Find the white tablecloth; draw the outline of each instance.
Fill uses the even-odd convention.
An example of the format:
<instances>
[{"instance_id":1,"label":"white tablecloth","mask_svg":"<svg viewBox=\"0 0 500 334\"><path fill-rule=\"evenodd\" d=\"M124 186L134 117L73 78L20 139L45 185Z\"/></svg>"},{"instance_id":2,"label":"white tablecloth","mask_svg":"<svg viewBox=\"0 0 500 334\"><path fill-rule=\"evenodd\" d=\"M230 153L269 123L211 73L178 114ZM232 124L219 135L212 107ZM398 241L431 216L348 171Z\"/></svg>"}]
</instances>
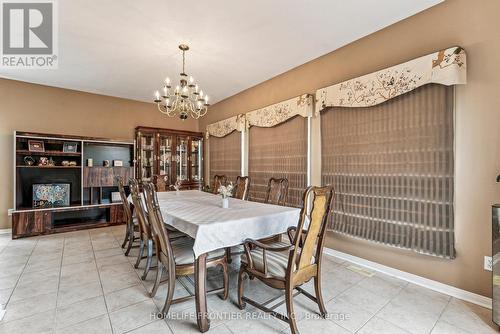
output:
<instances>
[{"instance_id":1,"label":"white tablecloth","mask_svg":"<svg viewBox=\"0 0 500 334\"><path fill-rule=\"evenodd\" d=\"M260 203L229 198L229 208L223 209L221 205L221 196L195 190L188 190L177 193L173 191L167 192L158 192L158 199L162 214L165 222L195 239L193 250L196 257L204 253L218 249L238 245L248 238L259 239L283 233L291 226L296 226L299 218L300 209Z\"/></svg>"}]
</instances>

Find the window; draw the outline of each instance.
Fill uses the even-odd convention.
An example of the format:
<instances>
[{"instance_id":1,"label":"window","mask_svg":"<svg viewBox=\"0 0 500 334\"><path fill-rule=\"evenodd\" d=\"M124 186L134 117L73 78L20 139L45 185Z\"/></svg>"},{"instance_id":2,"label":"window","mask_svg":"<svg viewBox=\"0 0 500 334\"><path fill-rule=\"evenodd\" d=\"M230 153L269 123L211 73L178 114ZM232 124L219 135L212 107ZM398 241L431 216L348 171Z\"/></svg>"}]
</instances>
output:
<instances>
[{"instance_id":1,"label":"window","mask_svg":"<svg viewBox=\"0 0 500 334\"><path fill-rule=\"evenodd\" d=\"M423 253L450 258L454 258L454 224L453 209L454 187L454 170L453 87L433 84L428 84L384 103L371 107L346 108L333 107L321 112L322 146L322 184L333 184L336 191L336 199L329 226L337 232L393 246L410 249Z\"/></svg>"},{"instance_id":2,"label":"window","mask_svg":"<svg viewBox=\"0 0 500 334\"><path fill-rule=\"evenodd\" d=\"M209 140L209 154L210 176L210 186L213 181L214 175L226 175L228 182L230 181L235 182L237 176L241 174L241 133L236 131L235 131L222 138L210 136Z\"/></svg>"},{"instance_id":3,"label":"window","mask_svg":"<svg viewBox=\"0 0 500 334\"><path fill-rule=\"evenodd\" d=\"M286 205L299 207L301 204L303 191L307 186L307 118L297 116L271 128L252 126L249 131L249 175L251 179L250 194L250 199L256 201L264 201L269 178L273 177L278 178L287 178L289 182L289 190Z\"/></svg>"}]
</instances>

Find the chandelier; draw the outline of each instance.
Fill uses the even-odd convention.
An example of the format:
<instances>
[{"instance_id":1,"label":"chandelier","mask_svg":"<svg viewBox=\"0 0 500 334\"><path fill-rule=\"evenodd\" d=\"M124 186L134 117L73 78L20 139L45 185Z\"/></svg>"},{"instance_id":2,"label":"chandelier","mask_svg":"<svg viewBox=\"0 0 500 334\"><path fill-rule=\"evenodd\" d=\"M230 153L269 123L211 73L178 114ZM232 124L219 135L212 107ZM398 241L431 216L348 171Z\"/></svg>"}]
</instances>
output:
<instances>
[{"instance_id":1,"label":"chandelier","mask_svg":"<svg viewBox=\"0 0 500 334\"><path fill-rule=\"evenodd\" d=\"M180 44L179 48L182 52L182 56L183 60L182 65L182 71L180 74L179 84L172 90L171 80L167 77L162 90L162 95L160 91L156 91L154 101L157 105L159 111L164 114L170 117L178 116L183 120L187 119L189 115L195 119L197 119L203 116L207 113L209 104L208 101L208 95L205 95L198 85L194 81L193 77L186 74L185 69L185 52L189 50L189 46L185 44Z\"/></svg>"}]
</instances>

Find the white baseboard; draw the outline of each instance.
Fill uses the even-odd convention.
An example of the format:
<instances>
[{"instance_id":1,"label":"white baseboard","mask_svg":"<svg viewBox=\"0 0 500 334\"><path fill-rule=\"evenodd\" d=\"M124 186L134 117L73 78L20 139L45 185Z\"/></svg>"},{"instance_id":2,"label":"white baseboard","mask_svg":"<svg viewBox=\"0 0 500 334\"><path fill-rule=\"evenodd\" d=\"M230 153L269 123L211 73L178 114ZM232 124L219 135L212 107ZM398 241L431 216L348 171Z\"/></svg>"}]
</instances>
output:
<instances>
[{"instance_id":1,"label":"white baseboard","mask_svg":"<svg viewBox=\"0 0 500 334\"><path fill-rule=\"evenodd\" d=\"M492 308L492 299L481 295L477 294L429 279L406 272L396 269L374 262L342 252L325 247L323 253L328 255L333 256L352 263L380 272L429 289L452 296L453 297L490 309Z\"/></svg>"},{"instance_id":2,"label":"white baseboard","mask_svg":"<svg viewBox=\"0 0 500 334\"><path fill-rule=\"evenodd\" d=\"M0 229L0 235L3 234L9 234L11 233L11 229L7 228L9 229Z\"/></svg>"}]
</instances>

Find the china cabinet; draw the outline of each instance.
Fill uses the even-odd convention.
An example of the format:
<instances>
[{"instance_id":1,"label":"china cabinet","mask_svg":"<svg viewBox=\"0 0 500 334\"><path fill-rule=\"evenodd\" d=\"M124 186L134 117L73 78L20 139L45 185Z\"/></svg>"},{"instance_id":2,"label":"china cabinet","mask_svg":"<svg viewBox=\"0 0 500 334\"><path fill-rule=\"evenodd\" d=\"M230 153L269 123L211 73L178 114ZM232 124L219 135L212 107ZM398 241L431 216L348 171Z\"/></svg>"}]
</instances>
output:
<instances>
[{"instance_id":1,"label":"china cabinet","mask_svg":"<svg viewBox=\"0 0 500 334\"><path fill-rule=\"evenodd\" d=\"M149 182L154 174L164 178L168 186L175 183L177 179L182 182L183 188L192 189L199 189L202 185L203 179L203 147L204 143L202 133L147 127L136 127L136 176L141 179Z\"/></svg>"}]
</instances>

